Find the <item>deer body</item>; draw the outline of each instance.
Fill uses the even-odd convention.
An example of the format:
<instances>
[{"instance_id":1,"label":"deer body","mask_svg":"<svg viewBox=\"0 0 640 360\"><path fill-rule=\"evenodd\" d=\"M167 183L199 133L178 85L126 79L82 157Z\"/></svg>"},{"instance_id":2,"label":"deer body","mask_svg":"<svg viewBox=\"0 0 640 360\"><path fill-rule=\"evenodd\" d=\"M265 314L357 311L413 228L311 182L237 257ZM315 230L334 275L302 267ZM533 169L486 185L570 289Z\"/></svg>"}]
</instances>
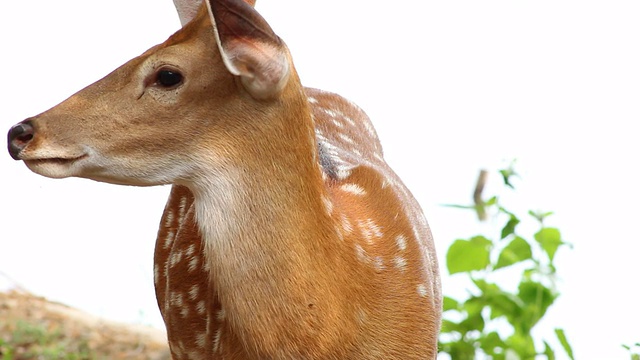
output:
<instances>
[{"instance_id":1,"label":"deer body","mask_svg":"<svg viewBox=\"0 0 640 360\"><path fill-rule=\"evenodd\" d=\"M185 26L164 43L153 48L51 110L14 126L9 134L9 151L35 172L52 177L78 176L118 184L141 185L174 184L161 221L155 252L154 273L158 303L166 325L173 359L435 359L441 307L438 269L429 228L416 201L384 161L381 147L369 119L357 106L334 94L302 88L286 48L252 7L240 1L210 1L197 12L192 3L180 14Z\"/></svg>"}]
</instances>

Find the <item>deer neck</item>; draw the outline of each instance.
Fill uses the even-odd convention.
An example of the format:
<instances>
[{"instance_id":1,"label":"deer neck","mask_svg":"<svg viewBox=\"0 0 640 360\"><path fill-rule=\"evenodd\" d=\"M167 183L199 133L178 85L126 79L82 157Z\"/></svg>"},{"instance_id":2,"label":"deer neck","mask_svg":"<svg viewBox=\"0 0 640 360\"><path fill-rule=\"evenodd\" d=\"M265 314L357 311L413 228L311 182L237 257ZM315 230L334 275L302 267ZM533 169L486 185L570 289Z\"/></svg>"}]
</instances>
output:
<instances>
[{"instance_id":1,"label":"deer neck","mask_svg":"<svg viewBox=\"0 0 640 360\"><path fill-rule=\"evenodd\" d=\"M312 120L305 99L303 106L295 106L308 111L278 111L274 113L286 114L274 131L283 133L263 137L266 141L256 138L250 146L243 146L252 150L242 154L242 162L230 164L214 160L209 171L204 173L190 186L195 198L196 219L205 243L205 257L209 264L211 279L223 308L239 333L246 332L250 337L283 329L297 323L318 324L315 319L300 319L309 315L300 310L334 298L336 294L327 294L333 287L322 284L323 275L336 265L331 259L331 253L335 253L336 234L322 200L326 192L316 157L316 147ZM256 309L260 309L261 316L256 317Z\"/></svg>"}]
</instances>

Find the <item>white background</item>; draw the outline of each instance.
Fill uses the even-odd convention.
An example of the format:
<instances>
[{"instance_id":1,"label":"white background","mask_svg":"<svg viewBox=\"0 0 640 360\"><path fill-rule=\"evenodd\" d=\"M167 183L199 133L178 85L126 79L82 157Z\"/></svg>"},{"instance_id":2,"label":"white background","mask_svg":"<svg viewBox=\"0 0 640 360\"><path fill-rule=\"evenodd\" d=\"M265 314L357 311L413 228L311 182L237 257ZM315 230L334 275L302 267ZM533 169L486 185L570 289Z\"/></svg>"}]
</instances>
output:
<instances>
[{"instance_id":1,"label":"white background","mask_svg":"<svg viewBox=\"0 0 640 360\"><path fill-rule=\"evenodd\" d=\"M551 340L553 327L564 327L578 359L628 359L621 345L640 341L640 297L638 293L640 200L638 162L639 149L637 125L640 115L640 3L634 1L406 1L386 2L325 0L321 1L261 0L257 6L291 49L304 84L337 92L359 103L371 116L385 147L386 157L420 201L431 224L443 265L446 250L451 241L491 228L491 224L478 227L472 214L440 206L446 203L468 203L479 168L495 170L515 158L521 175L517 191L504 197L511 207L520 211L535 209L556 211L549 224L560 228L565 240L575 245L558 253L560 299L536 331ZM17 282L34 292L112 319L163 326L155 304L152 281L152 254L156 231L168 189L120 187L75 179L53 180L37 176L7 154L0 156L0 271L14 280L0 279L0 288ZM45 110L172 34L180 25L170 0L34 1L2 1L0 8L0 129L8 130L11 125ZM445 294L463 294L459 280L443 277ZM498 188L499 178L493 175L490 190Z\"/></svg>"}]
</instances>

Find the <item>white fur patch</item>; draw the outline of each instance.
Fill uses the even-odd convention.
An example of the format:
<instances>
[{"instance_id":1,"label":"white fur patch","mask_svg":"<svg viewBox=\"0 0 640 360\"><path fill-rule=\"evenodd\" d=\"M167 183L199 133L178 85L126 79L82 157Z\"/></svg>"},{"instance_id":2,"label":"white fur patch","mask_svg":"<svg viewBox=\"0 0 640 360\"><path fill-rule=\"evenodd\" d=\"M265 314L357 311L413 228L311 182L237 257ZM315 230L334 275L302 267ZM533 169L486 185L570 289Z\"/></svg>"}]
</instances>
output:
<instances>
[{"instance_id":1,"label":"white fur patch","mask_svg":"<svg viewBox=\"0 0 640 360\"><path fill-rule=\"evenodd\" d=\"M350 183L340 186L341 190L352 194L355 195L362 196L366 195L366 190L357 184Z\"/></svg>"}]
</instances>

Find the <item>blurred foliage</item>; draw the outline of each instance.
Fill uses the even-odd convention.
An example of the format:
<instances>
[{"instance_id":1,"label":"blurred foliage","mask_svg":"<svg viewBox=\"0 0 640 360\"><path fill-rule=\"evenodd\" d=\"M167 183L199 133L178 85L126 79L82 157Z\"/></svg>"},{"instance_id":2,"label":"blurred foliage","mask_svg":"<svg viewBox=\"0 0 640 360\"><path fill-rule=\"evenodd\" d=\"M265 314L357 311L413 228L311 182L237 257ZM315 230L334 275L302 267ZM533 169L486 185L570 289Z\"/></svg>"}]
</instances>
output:
<instances>
[{"instance_id":1,"label":"blurred foliage","mask_svg":"<svg viewBox=\"0 0 640 360\"><path fill-rule=\"evenodd\" d=\"M630 357L631 360L640 360L640 343L636 343L633 345L622 345L625 349L629 351Z\"/></svg>"},{"instance_id":2,"label":"blurred foliage","mask_svg":"<svg viewBox=\"0 0 640 360\"><path fill-rule=\"evenodd\" d=\"M443 322L438 350L456 360L483 358L496 359L555 359L557 350L547 340L534 338L532 331L560 295L555 287L556 269L554 259L560 249L568 246L557 228L545 226L545 220L553 213L530 211L523 217L506 208L501 204L497 195L484 200L481 195L488 175L484 170L480 175L474 194L474 205L447 205L452 207L474 211L481 222L488 217L497 224L494 236L476 235L466 239L455 240L450 246L446 255L446 266L450 275L465 276L470 280L467 298L457 299L451 296L444 296ZM518 176L512 165L499 171L506 191L515 190L514 178ZM557 328L555 332L556 340L568 358L574 359L573 351L563 329ZM532 222L538 230L528 236L517 231L524 221ZM518 279L513 289L494 278Z\"/></svg>"}]
</instances>

